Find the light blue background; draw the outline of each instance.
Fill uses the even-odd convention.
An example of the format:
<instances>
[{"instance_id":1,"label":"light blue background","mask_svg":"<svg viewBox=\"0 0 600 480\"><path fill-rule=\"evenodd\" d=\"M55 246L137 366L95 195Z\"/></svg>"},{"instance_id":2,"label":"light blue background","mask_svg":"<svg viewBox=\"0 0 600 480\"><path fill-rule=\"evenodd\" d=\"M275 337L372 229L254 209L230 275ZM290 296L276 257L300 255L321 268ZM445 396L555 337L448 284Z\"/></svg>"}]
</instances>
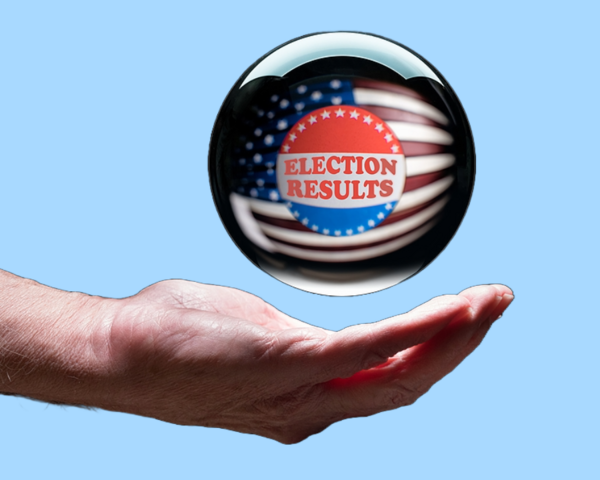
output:
<instances>
[{"instance_id":1,"label":"light blue background","mask_svg":"<svg viewBox=\"0 0 600 480\"><path fill-rule=\"evenodd\" d=\"M340 478L474 479L599 478L598 293L599 57L598 10L592 1L505 1L501 2L419 1L329 2L304 0L292 2L157 2L54 2L6 1L0 2L0 268L60 288L107 296L127 296L160 279L179 278L232 286L255 293L292 316L333 330L406 311L438 294L453 293L477 283L503 282L515 289L515 303L472 356L413 406L367 418L344 421L296 446L283 446L267 439L220 430L176 426L123 414L56 407L16 398L0 397L0 455L2 478L103 479L109 478L184 479L243 478L271 479ZM477 179L470 209L457 235L437 260L415 278L383 292L355 298L327 298L298 291L267 276L245 259L228 237L213 206L207 178L207 155L210 132L220 104L239 75L263 53L298 35L325 30L360 30L387 36L419 52L442 72L459 96L470 119L477 148Z\"/></svg>"}]
</instances>

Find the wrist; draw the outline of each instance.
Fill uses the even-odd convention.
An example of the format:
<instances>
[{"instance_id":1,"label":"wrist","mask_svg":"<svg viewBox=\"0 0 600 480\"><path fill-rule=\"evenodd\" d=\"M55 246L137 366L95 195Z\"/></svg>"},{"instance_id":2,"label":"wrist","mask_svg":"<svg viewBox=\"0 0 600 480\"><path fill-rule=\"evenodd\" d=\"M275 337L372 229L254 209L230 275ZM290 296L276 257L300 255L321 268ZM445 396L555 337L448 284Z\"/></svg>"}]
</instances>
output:
<instances>
[{"instance_id":1,"label":"wrist","mask_svg":"<svg viewBox=\"0 0 600 480\"><path fill-rule=\"evenodd\" d=\"M60 291L2 272L0 279L0 393L19 395L50 402L94 406L109 373L109 345L107 341L111 323L119 307L119 300L89 296L81 293Z\"/></svg>"}]
</instances>

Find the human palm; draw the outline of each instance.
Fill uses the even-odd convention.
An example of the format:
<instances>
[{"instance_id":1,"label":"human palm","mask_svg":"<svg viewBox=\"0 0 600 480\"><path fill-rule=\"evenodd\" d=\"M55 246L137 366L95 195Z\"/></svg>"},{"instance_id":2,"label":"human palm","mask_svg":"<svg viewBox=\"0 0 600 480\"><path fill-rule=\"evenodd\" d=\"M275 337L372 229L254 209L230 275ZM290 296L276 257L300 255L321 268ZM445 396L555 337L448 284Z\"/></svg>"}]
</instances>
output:
<instances>
[{"instance_id":1,"label":"human palm","mask_svg":"<svg viewBox=\"0 0 600 480\"><path fill-rule=\"evenodd\" d=\"M284 314L257 297L238 290L183 281L164 281L151 286L134 296L122 300L110 329L112 385L103 407L152 417L178 424L217 427L261 435L285 443L296 443L344 418L369 415L411 404L464 359L481 341L494 320L499 317L512 299L512 291L501 285L474 287L459 294L438 297L405 314L375 323L354 326L335 332L312 326Z\"/></svg>"}]
</instances>

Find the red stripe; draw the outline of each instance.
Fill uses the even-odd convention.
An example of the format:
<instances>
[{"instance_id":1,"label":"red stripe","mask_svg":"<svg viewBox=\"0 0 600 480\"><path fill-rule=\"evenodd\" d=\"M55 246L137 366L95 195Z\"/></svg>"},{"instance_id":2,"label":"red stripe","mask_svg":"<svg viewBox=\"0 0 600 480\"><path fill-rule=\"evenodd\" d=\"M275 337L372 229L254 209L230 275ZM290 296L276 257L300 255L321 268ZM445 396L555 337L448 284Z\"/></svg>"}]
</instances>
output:
<instances>
[{"instance_id":1,"label":"red stripe","mask_svg":"<svg viewBox=\"0 0 600 480\"><path fill-rule=\"evenodd\" d=\"M443 177L448 173L448 169L441 171L425 174L409 177L407 177L403 192L404 193L415 190L436 181Z\"/></svg>"},{"instance_id":2,"label":"red stripe","mask_svg":"<svg viewBox=\"0 0 600 480\"><path fill-rule=\"evenodd\" d=\"M419 225L414 228L400 235L388 239L370 243L350 246L338 246L332 247L314 246L298 244L272 237L266 234L265 235L270 239L277 242L298 248L305 250L318 251L345 251L360 250L385 244L391 242L411 233L412 232L423 226L424 225ZM440 216L438 215L429 221L431 221Z\"/></svg>"},{"instance_id":3,"label":"red stripe","mask_svg":"<svg viewBox=\"0 0 600 480\"><path fill-rule=\"evenodd\" d=\"M441 153L445 153L446 150L444 146L436 144L419 142L406 141L402 141L401 143L405 156L408 157L412 156L429 155Z\"/></svg>"},{"instance_id":4,"label":"red stripe","mask_svg":"<svg viewBox=\"0 0 600 480\"><path fill-rule=\"evenodd\" d=\"M413 90L402 86L389 83L370 80L357 79L353 81L353 83L355 88L364 88L387 91L404 95L429 103L425 98Z\"/></svg>"},{"instance_id":5,"label":"red stripe","mask_svg":"<svg viewBox=\"0 0 600 480\"><path fill-rule=\"evenodd\" d=\"M367 105L361 105L362 108L376 115L384 121L399 121L418 124L422 124L432 126L441 126L438 123L426 117L414 113L387 107Z\"/></svg>"}]
</instances>

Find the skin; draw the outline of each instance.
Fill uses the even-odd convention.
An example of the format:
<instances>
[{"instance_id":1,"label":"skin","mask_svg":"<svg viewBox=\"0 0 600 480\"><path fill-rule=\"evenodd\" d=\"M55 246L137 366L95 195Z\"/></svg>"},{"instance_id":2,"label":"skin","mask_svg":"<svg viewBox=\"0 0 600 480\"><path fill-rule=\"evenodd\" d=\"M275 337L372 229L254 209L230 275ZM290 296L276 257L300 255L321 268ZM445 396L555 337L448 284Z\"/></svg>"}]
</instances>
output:
<instances>
[{"instance_id":1,"label":"skin","mask_svg":"<svg viewBox=\"0 0 600 480\"><path fill-rule=\"evenodd\" d=\"M297 443L343 419L374 414L412 404L453 369L478 346L493 323L514 299L510 289L502 285L473 286L457 295L439 296L407 313L374 323L354 326L335 332L315 327L288 316L253 295L234 289L178 280L159 282L126 299L110 299L61 291L0 271L0 392L55 403L95 407L150 417L177 424L223 428L267 437L286 444Z\"/></svg>"}]
</instances>

